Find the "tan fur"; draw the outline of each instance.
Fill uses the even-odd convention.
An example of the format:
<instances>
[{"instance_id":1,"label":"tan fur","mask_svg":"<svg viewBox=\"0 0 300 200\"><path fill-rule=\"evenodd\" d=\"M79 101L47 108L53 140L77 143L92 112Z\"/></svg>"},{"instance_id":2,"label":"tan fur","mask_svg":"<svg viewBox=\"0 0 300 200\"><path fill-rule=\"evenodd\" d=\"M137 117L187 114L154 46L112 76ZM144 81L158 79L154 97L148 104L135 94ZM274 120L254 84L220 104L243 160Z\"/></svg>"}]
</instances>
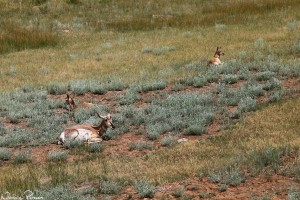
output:
<instances>
[{"instance_id":1,"label":"tan fur","mask_svg":"<svg viewBox=\"0 0 300 200\"><path fill-rule=\"evenodd\" d=\"M100 136L98 129L97 131L95 128L95 126L88 124L84 124L80 125L76 125L68 127L64 130L64 131L66 135L70 134L78 129L84 129L92 131L93 137L101 137L103 133L102 132Z\"/></svg>"},{"instance_id":2,"label":"tan fur","mask_svg":"<svg viewBox=\"0 0 300 200\"><path fill-rule=\"evenodd\" d=\"M78 105L75 103L74 99L70 93L67 93L66 96L66 104L70 106L71 110L74 110L78 108L91 108L95 105L92 103L90 103L84 102Z\"/></svg>"},{"instance_id":3,"label":"tan fur","mask_svg":"<svg viewBox=\"0 0 300 200\"><path fill-rule=\"evenodd\" d=\"M115 127L112 121L112 118L110 114L109 114L106 116L102 116L97 113L98 116L103 119L102 120L101 123L97 126L92 125L88 124L75 125L65 128L64 130L58 138L58 144L64 144L65 140L66 137L73 138L74 136L73 141L79 134L80 130L82 134L82 129L84 130L91 131L91 139L95 141L95 138L97 141L101 141L102 139L103 134L105 133L108 128L110 128L114 129ZM77 133L76 137L75 138L73 133Z\"/></svg>"},{"instance_id":4,"label":"tan fur","mask_svg":"<svg viewBox=\"0 0 300 200\"><path fill-rule=\"evenodd\" d=\"M83 108L90 108L94 106L94 104L92 103L83 102L81 105L80 103L80 107Z\"/></svg>"},{"instance_id":5,"label":"tan fur","mask_svg":"<svg viewBox=\"0 0 300 200\"><path fill-rule=\"evenodd\" d=\"M208 65L222 65L223 63L223 61L222 63L220 59L219 59L221 55L225 55L224 54L221 49L221 47L217 47L217 49L213 57L211 57L208 63Z\"/></svg>"}]
</instances>

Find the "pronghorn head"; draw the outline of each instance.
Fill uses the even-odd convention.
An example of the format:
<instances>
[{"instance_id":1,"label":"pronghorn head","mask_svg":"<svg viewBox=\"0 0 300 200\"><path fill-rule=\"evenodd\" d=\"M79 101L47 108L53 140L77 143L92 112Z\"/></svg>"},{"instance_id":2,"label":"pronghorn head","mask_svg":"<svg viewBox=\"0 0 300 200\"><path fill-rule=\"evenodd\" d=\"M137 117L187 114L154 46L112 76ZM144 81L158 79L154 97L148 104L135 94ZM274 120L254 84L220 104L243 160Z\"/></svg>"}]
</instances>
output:
<instances>
[{"instance_id":1,"label":"pronghorn head","mask_svg":"<svg viewBox=\"0 0 300 200\"><path fill-rule=\"evenodd\" d=\"M114 129L115 127L113 123L113 122L112 118L110 114L108 114L105 116L100 115L97 113L98 116L104 120L102 121L100 126L101 126L106 129L109 128Z\"/></svg>"},{"instance_id":2,"label":"pronghorn head","mask_svg":"<svg viewBox=\"0 0 300 200\"><path fill-rule=\"evenodd\" d=\"M222 52L221 47L217 47L217 49L214 55L214 57L220 58L221 55L226 55Z\"/></svg>"}]
</instances>

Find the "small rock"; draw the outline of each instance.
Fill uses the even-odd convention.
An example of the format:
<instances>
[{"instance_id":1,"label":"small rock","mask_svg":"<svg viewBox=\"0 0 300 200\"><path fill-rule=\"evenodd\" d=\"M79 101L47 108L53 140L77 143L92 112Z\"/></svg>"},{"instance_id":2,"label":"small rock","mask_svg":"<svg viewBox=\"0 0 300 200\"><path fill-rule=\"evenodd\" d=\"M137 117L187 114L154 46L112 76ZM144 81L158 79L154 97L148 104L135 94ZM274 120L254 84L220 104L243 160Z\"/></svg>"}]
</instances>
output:
<instances>
[{"instance_id":1,"label":"small rock","mask_svg":"<svg viewBox=\"0 0 300 200\"><path fill-rule=\"evenodd\" d=\"M195 185L191 185L193 186L188 186L186 189L190 191L196 191L200 189L199 186Z\"/></svg>"},{"instance_id":2,"label":"small rock","mask_svg":"<svg viewBox=\"0 0 300 200\"><path fill-rule=\"evenodd\" d=\"M178 139L177 142L180 143L187 142L189 140L186 138L180 138L182 139Z\"/></svg>"}]
</instances>

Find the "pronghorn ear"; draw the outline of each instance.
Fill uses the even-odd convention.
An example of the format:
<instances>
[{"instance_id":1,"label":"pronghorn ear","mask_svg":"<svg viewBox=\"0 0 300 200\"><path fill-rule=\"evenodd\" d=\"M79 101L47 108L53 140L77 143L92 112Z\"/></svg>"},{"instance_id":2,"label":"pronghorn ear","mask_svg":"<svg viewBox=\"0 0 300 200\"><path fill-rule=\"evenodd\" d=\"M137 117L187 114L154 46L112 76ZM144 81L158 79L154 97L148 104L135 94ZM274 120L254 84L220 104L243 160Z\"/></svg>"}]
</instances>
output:
<instances>
[{"instance_id":1,"label":"pronghorn ear","mask_svg":"<svg viewBox=\"0 0 300 200\"><path fill-rule=\"evenodd\" d=\"M111 119L112 118L110 114L109 113L106 117L108 118L106 119Z\"/></svg>"}]
</instances>

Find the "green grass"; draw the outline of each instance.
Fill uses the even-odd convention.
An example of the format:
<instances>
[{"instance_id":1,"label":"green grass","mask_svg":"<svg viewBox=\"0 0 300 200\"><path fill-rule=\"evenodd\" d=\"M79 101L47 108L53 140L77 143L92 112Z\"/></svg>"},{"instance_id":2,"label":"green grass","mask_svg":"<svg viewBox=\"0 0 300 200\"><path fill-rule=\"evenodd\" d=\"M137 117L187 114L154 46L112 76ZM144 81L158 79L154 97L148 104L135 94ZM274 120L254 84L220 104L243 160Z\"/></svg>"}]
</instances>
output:
<instances>
[{"instance_id":1,"label":"green grass","mask_svg":"<svg viewBox=\"0 0 300 200\"><path fill-rule=\"evenodd\" d=\"M232 164L246 166L249 171L262 167L269 167L276 170L281 164L281 160L289 157L290 153L297 155L297 149L300 143L298 135L298 131L300 100L296 99L285 102L281 102L270 105L244 118L243 122L239 123L229 130L218 136L201 140L202 141L188 143L184 145L178 145L172 148L168 148L163 151L154 153L145 157L115 157L107 158L103 157L82 163L64 163L63 166L42 165L34 171L34 176L42 176L47 172L52 178L52 184L60 184L68 182L72 180L76 182L88 179L93 180L95 177L104 175L114 179L137 180L143 177L150 182L160 184L184 179L200 171L207 173L210 171L220 169L219 166L232 166ZM17 171L8 167L3 167L1 172L0 185L2 189L7 182L7 179L17 173ZM233 185L237 184L235 177L240 177L235 175L231 169L229 178L226 173L223 173L224 183ZM18 187L10 189L13 191L18 190ZM24 174L18 178L26 178ZM79 170L82 173L74 173ZM239 138L238 142L235 138ZM184 159L188 156L188 160ZM142 171L138 170L142 167Z\"/></svg>"},{"instance_id":2,"label":"green grass","mask_svg":"<svg viewBox=\"0 0 300 200\"><path fill-rule=\"evenodd\" d=\"M14 162L16 164L21 164L29 162L31 162L30 153L30 151L26 150L26 151L24 150L20 152L15 155Z\"/></svg>"},{"instance_id":3,"label":"green grass","mask_svg":"<svg viewBox=\"0 0 300 200\"><path fill-rule=\"evenodd\" d=\"M26 49L36 49L49 46L56 46L59 42L59 38L57 34L53 31L50 31L40 30L37 28L27 28L19 26L15 24L10 21L0 21L0 25L1 29L0 34L1 35L0 40L1 45L0 46L0 54L9 53L9 52L18 51Z\"/></svg>"},{"instance_id":4,"label":"green grass","mask_svg":"<svg viewBox=\"0 0 300 200\"><path fill-rule=\"evenodd\" d=\"M0 192L10 191L21 195L25 189L37 189L46 197L59 197L63 192L67 198L81 198L72 190L72 186L85 181L97 181L101 177L108 177L117 182L103 183L99 190L106 194L119 193L118 181L122 180L134 186L141 197L154 196L153 184L169 183L199 174L215 174L220 176L220 190L225 190L227 185L236 185L244 181L242 168L253 174L265 169L279 172L284 159L298 154L296 147L300 145L298 129L300 103L298 99L280 103L284 93L282 81L292 77L299 77L299 38L300 2L296 0L283 1L279 0L230 1L226 2L202 0L198 1L192 0L137 1L129 0L91 2L87 0L54 1L48 0L18 1L1 0L0 4L1 10L0 30L0 91L4 91L0 99L0 146L6 148L54 143L58 133L74 119L76 123L99 122L94 116L96 110L79 110L72 114L67 112L57 113L57 108L65 108L62 100L50 100L47 94L63 94L70 89L77 96L85 93L104 94L110 91L127 91L113 99L117 101L113 110L116 129L107 131L105 137L114 139L126 132L143 132L151 140L161 139L162 145L173 147L141 157L109 157L101 156L91 160L65 163L22 163L28 161L17 154L14 161L20 165L1 166L0 179ZM245 116L238 124L218 136L184 144L175 145L172 137L159 138L163 133L200 135L207 132L207 126L218 116L225 125L230 124L230 118ZM207 67L208 58L214 54L216 46L222 46L225 55L220 58L226 64L218 67ZM87 149L75 147L79 144L69 144L71 155L77 155L83 150L88 154L102 152L103 146L91 146ZM139 109L133 104L140 101L144 93L152 93L158 96L150 97L145 107ZM270 93L267 102L278 102L262 108L255 101L266 92ZM152 142L134 143L128 148L139 150L153 149ZM208 86L212 90L207 93L192 94L186 91L195 86L200 91ZM66 154L56 154L48 155L53 160L66 159ZM233 113L223 111L229 105L238 105L238 110ZM159 90L169 89L170 83L176 83L171 89L181 94L170 94ZM241 80L245 81L241 87L231 89L231 84ZM3 160L7 160L10 154L2 149ZM108 113L110 108L100 105L99 110ZM3 125L6 121L13 123L13 128ZM300 192L291 190L290 196L297 196ZM295 166L289 174L299 174ZM19 128L25 124L31 129ZM251 110L257 112L244 115ZM184 196L180 190L177 195ZM206 193L201 196L215 195Z\"/></svg>"},{"instance_id":5,"label":"green grass","mask_svg":"<svg viewBox=\"0 0 300 200\"><path fill-rule=\"evenodd\" d=\"M231 167L227 169L222 169L215 171L209 173L209 180L215 183L220 183L229 185L234 186L236 186L240 184L245 182L246 178L246 175L237 168L233 167Z\"/></svg>"},{"instance_id":6,"label":"green grass","mask_svg":"<svg viewBox=\"0 0 300 200\"><path fill-rule=\"evenodd\" d=\"M116 194L120 193L121 189L121 188L116 181L110 180L105 180L107 181L102 181L100 185L101 185L100 188L100 192L103 194Z\"/></svg>"},{"instance_id":7,"label":"green grass","mask_svg":"<svg viewBox=\"0 0 300 200\"><path fill-rule=\"evenodd\" d=\"M138 193L141 198L153 198L155 193L154 186L146 181L144 180L140 180L136 181L135 185L135 189L137 193Z\"/></svg>"},{"instance_id":8,"label":"green grass","mask_svg":"<svg viewBox=\"0 0 300 200\"><path fill-rule=\"evenodd\" d=\"M227 63L234 59L244 61L263 60L269 62L272 57L287 61L299 56L297 48L299 41L297 34L298 26L292 29L288 28L290 23L299 20L299 11L300 3L295 0L284 1L276 0L261 1L257 0L249 2L243 1L234 1L220 4L216 2L190 0L186 2L166 0L162 2L154 1L149 4L143 1L137 3L132 1L104 2L100 1L91 5L89 1L83 0L78 4L68 4L64 2L54 3L48 0L36 6L26 1L21 3L5 0L1 2L3 24L9 19L16 22L13 26L24 31L29 27L34 27L43 33L51 32L59 40L55 46L47 43L47 47L42 49L32 49L26 46L19 51L3 55L0 58L2 65L0 72L1 85L0 90L10 90L30 83L36 86L46 85L50 82L62 82L67 83L72 80L93 79L104 82L114 77L120 80L122 84L145 81L149 82L162 79L167 82L193 76L202 68L206 66L208 58L213 54L216 47L222 45L225 55L221 60ZM159 49L163 52L156 55L143 53L143 48L148 46ZM174 16L169 19L153 19L153 15ZM179 63L197 63L198 68L189 68L192 66ZM214 24L224 24L226 28L216 29ZM37 12L36 20L32 20L30 13ZM66 29L71 31L67 33L61 31ZM266 52L271 56L264 56Z\"/></svg>"},{"instance_id":9,"label":"green grass","mask_svg":"<svg viewBox=\"0 0 300 200\"><path fill-rule=\"evenodd\" d=\"M155 145L154 147L153 143L149 142L145 142L147 143L143 142L139 141L140 142L130 144L129 147L129 149L130 151L135 150L141 151L144 150L151 150L155 149Z\"/></svg>"},{"instance_id":10,"label":"green grass","mask_svg":"<svg viewBox=\"0 0 300 200\"><path fill-rule=\"evenodd\" d=\"M10 160L12 153L13 152L9 149L7 149L1 148L0 151L0 160L5 161Z\"/></svg>"},{"instance_id":11,"label":"green grass","mask_svg":"<svg viewBox=\"0 0 300 200\"><path fill-rule=\"evenodd\" d=\"M104 146L104 145L96 143L95 144L91 144L88 148L88 151L92 153L98 153L103 151L105 147Z\"/></svg>"},{"instance_id":12,"label":"green grass","mask_svg":"<svg viewBox=\"0 0 300 200\"><path fill-rule=\"evenodd\" d=\"M68 152L64 151L49 151L48 154L48 160L50 161L57 162L66 161L68 157Z\"/></svg>"}]
</instances>

